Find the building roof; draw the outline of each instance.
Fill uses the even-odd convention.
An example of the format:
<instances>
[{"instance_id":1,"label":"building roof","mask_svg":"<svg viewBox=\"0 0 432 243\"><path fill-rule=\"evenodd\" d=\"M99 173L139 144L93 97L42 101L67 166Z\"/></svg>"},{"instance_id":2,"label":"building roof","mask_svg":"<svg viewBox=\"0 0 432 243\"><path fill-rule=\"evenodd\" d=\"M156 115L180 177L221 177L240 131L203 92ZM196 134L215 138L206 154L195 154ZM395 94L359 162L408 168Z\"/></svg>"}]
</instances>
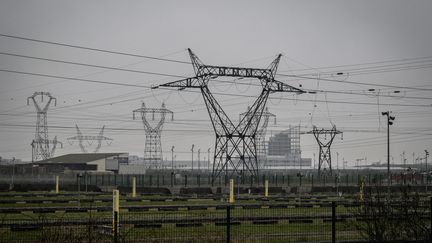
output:
<instances>
[{"instance_id":1,"label":"building roof","mask_svg":"<svg viewBox=\"0 0 432 243\"><path fill-rule=\"evenodd\" d=\"M44 160L35 162L34 164L81 164L91 162L97 160L111 157L116 156L123 154L128 154L126 153L77 153L75 154L68 154L56 157L51 158Z\"/></svg>"}]
</instances>

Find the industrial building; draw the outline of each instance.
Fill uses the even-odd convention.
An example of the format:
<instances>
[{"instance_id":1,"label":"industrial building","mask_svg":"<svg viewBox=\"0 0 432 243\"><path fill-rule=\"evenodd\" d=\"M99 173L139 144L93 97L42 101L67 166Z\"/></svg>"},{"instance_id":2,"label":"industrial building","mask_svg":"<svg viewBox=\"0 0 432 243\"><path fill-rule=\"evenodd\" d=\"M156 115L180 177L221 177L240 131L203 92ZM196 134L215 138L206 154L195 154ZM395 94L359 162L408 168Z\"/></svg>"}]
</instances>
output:
<instances>
[{"instance_id":1,"label":"industrial building","mask_svg":"<svg viewBox=\"0 0 432 243\"><path fill-rule=\"evenodd\" d=\"M301 158L300 137L300 126L290 126L289 129L279 132L272 134L271 135L268 142L266 160L264 161L265 165L264 164L263 168L275 167L288 166L302 167L301 166L307 167L311 167L313 161L309 158Z\"/></svg>"},{"instance_id":2,"label":"industrial building","mask_svg":"<svg viewBox=\"0 0 432 243\"><path fill-rule=\"evenodd\" d=\"M118 173L120 166L128 164L128 153L79 153L75 154L68 154L51 158L33 163L33 166L37 166L44 169L47 173L61 173L82 171L91 172L103 172Z\"/></svg>"}]
</instances>

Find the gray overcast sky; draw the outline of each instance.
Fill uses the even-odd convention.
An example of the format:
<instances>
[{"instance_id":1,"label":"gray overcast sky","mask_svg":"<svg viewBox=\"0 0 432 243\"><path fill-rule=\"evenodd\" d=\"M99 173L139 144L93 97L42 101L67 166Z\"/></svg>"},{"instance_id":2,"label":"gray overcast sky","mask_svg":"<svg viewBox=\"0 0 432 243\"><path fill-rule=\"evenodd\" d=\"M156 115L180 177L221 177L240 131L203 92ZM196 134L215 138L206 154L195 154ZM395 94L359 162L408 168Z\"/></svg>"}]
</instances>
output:
<instances>
[{"instance_id":1,"label":"gray overcast sky","mask_svg":"<svg viewBox=\"0 0 432 243\"><path fill-rule=\"evenodd\" d=\"M207 64L266 68L279 52L283 54L278 74L301 75L312 79L277 76L278 80L294 86L329 91L297 96L286 94L273 94L267 105L271 112L277 115L277 124L270 123L269 131L283 130L290 125L302 124L302 131L311 130L312 124L322 127L330 127L332 123L345 132L342 140L338 137L334 142L333 157L337 150L352 165L357 158L367 157L369 162L386 160L386 135L385 124L379 113L390 109L397 118L392 129L392 152L395 162L399 162L402 151L406 151L408 162L412 161L412 152L419 156L425 148L431 150L432 58L432 1L172 1L31 1L1 0L0 5L0 34L11 35L69 44L185 61L189 61L186 48L190 48ZM132 110L140 107L141 100L149 107L159 107L164 99L168 108L175 113L175 119L166 123L162 142L166 157L170 156L169 149L174 145L179 159L189 158L191 144L204 151L215 145L211 124L202 99L198 93L160 90L92 83L11 73L0 71L0 156L8 158L13 156L27 160L31 158L30 142L34 136L35 108L26 104L26 98L36 91L50 91L58 100L57 107L51 107L48 113L51 139L56 135L64 144L64 148L57 150L57 155L79 151L78 145L68 145L66 138L76 134L73 128L55 128L55 126L72 127L77 123L87 135L97 134L99 127L106 125L105 135L114 139L113 145L102 147L102 152L123 151L142 156L145 136L140 121L132 121ZM182 76L194 75L191 65L82 50L4 37L0 37L0 52L54 59ZM37 60L0 54L0 69L46 74L128 84L151 85L177 80L172 77L109 70ZM257 95L256 80L237 80L236 84L213 82L210 88L215 92L228 94L216 96L234 121L254 100L236 96L234 94ZM318 148L311 135L302 135L302 156L311 158ZM378 85L402 86L395 89ZM371 85L358 85L351 82L367 83ZM117 130L124 127L131 130Z\"/></svg>"}]
</instances>

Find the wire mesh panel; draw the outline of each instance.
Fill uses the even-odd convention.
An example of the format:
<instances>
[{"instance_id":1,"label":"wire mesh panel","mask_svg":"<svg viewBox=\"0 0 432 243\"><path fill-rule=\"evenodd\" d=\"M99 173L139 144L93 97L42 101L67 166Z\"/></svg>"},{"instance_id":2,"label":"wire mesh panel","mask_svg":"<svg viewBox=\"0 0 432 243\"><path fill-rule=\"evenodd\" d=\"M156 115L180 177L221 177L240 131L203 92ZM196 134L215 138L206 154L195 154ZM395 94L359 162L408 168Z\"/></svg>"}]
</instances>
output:
<instances>
[{"instance_id":1,"label":"wire mesh panel","mask_svg":"<svg viewBox=\"0 0 432 243\"><path fill-rule=\"evenodd\" d=\"M255 205L241 208L234 208L232 211L232 222L234 222L232 229L232 238L234 242L312 242L323 241L331 239L331 223L324 220L331 217L331 208L312 207L306 207L300 203L291 205L282 204L268 205L263 205L259 206Z\"/></svg>"},{"instance_id":2,"label":"wire mesh panel","mask_svg":"<svg viewBox=\"0 0 432 243\"><path fill-rule=\"evenodd\" d=\"M223 206L216 205L214 206L203 206L200 210L197 205L193 209L189 206L169 207L164 207L157 209L152 209L144 211L140 210L121 214L120 218L121 226L120 231L121 238L127 242L209 242L225 242L225 228L226 216Z\"/></svg>"}]
</instances>

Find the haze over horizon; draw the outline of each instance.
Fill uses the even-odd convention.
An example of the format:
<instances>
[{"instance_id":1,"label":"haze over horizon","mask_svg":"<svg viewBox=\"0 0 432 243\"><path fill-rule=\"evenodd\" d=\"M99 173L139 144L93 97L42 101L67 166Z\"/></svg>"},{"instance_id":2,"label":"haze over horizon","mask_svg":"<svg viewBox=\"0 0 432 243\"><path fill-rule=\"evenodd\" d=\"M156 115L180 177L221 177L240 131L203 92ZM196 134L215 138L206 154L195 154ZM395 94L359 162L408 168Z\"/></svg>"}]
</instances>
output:
<instances>
[{"instance_id":1,"label":"haze over horizon","mask_svg":"<svg viewBox=\"0 0 432 243\"><path fill-rule=\"evenodd\" d=\"M140 107L143 101L147 107L160 108L163 101L174 114L174 120L167 119L162 134L163 157L171 158L171 147L175 146L177 159L189 159L192 144L201 149L203 158L207 156L207 148L214 149L214 135L210 119L201 94L192 90L151 89L149 87L195 75L186 49L190 47L205 64L216 65L266 68L279 53L283 55L279 65L276 80L312 92L300 95L276 93L271 95L266 107L277 116L277 123L269 122L268 134L286 129L291 125L300 125L303 132L310 131L313 126L329 128L334 124L343 133L343 141L339 135L332 145L333 159L337 151L352 167L357 159L366 157L368 162L386 161L387 132L386 121L380 112L391 111L396 118L391 130L391 153L394 163L400 163L403 150L409 164L419 156L424 157L424 149L431 150L432 106L432 30L431 1L235 1L101 1L23 1L3 0L0 5L0 156L4 158L16 157L27 161L31 160L31 143L35 133L36 114L34 106L25 100L36 91L50 92L57 100L57 106L51 106L48 112L49 136L63 142L63 149L58 148L55 155L81 152L77 144L69 145L66 139L76 135L75 124L79 126L85 135L96 135L105 124L105 136L115 139L110 146L102 145L101 152L128 152L132 155L143 156L145 137L142 121L132 119L132 111ZM220 79L209 82L210 88L229 116L235 121L253 102L260 90L259 81L254 79ZM301 146L303 157L313 159L319 148L312 135L301 135ZM107 50L113 53L97 51ZM113 52L133 54L125 55Z\"/></svg>"}]
</instances>

